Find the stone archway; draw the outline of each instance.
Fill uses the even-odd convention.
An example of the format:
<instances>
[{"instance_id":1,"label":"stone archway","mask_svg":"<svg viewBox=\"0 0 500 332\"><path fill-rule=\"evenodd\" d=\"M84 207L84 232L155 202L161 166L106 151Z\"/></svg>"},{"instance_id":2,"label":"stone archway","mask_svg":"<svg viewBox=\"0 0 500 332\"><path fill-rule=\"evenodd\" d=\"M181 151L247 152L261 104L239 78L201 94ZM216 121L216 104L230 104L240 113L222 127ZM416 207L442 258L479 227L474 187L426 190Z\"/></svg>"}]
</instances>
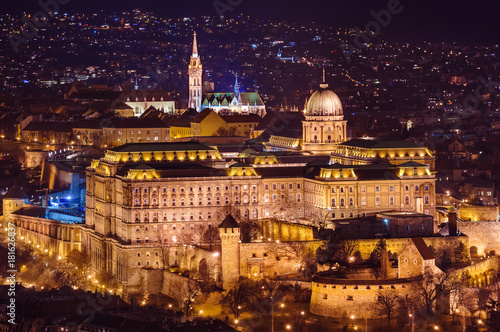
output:
<instances>
[{"instance_id":1,"label":"stone archway","mask_svg":"<svg viewBox=\"0 0 500 332\"><path fill-rule=\"evenodd\" d=\"M471 257L477 257L478 253L478 248L475 246L471 246L470 249L470 253Z\"/></svg>"},{"instance_id":2,"label":"stone archway","mask_svg":"<svg viewBox=\"0 0 500 332\"><path fill-rule=\"evenodd\" d=\"M261 271L259 266L255 265L253 266L252 266L250 271L251 275L251 278L259 278L260 276Z\"/></svg>"}]
</instances>

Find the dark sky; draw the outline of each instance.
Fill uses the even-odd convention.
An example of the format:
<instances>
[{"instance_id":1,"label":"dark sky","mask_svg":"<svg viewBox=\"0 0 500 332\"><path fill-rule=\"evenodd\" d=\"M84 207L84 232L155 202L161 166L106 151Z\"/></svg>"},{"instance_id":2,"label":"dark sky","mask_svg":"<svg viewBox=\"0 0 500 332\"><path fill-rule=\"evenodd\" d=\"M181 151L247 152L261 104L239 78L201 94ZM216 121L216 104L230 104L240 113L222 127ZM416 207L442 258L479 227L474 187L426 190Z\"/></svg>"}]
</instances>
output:
<instances>
[{"instance_id":1,"label":"dark sky","mask_svg":"<svg viewBox=\"0 0 500 332\"><path fill-rule=\"evenodd\" d=\"M220 3L235 4L233 11L228 13L239 13L248 14L254 17L262 17L274 19L285 19L289 21L304 22L316 21L336 27L364 27L366 23L373 19L370 15L370 11L379 11L387 8L389 2L397 0L346 0L342 1L328 0L214 0L179 0L175 1L159 0L65 0L69 3L61 6L61 11L112 9L120 10L138 8L145 10L151 10L161 15L174 17L208 15L215 16L217 12L213 3L217 1ZM399 0L403 9L401 13L393 16L391 22L383 31L389 39L410 40L457 41L478 42L490 44L500 43L500 21L497 17L500 13L500 0L478 0L472 1L454 0ZM14 1L2 1L0 8L3 12L21 11L34 12L39 10L38 0L18 0Z\"/></svg>"}]
</instances>

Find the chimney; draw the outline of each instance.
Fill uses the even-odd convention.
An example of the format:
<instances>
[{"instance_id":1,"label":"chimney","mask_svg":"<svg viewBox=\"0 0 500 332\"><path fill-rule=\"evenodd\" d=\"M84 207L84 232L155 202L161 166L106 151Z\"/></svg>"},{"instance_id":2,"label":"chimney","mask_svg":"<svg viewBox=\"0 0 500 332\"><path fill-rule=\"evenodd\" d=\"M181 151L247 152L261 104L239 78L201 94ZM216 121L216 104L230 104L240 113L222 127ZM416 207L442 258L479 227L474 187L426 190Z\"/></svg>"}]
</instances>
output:
<instances>
[{"instance_id":1,"label":"chimney","mask_svg":"<svg viewBox=\"0 0 500 332\"><path fill-rule=\"evenodd\" d=\"M448 222L449 232L449 236L457 236L457 213L455 212L450 212L448 216Z\"/></svg>"}]
</instances>

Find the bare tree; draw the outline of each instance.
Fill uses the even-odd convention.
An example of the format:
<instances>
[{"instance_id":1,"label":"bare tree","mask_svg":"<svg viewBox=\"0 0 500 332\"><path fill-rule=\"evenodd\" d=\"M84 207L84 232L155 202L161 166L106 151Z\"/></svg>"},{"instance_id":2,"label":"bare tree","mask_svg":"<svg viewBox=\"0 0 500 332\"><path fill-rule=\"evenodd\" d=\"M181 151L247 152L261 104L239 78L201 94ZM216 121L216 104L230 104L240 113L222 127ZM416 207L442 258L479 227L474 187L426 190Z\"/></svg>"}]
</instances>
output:
<instances>
[{"instance_id":1,"label":"bare tree","mask_svg":"<svg viewBox=\"0 0 500 332\"><path fill-rule=\"evenodd\" d=\"M317 213L313 215L313 226L317 227L319 232L320 232L325 229L330 225L332 217L332 211L330 210L325 210L327 211L322 211Z\"/></svg>"},{"instance_id":2,"label":"bare tree","mask_svg":"<svg viewBox=\"0 0 500 332\"><path fill-rule=\"evenodd\" d=\"M72 249L68 254L66 258L68 263L73 265L75 266L81 271L85 273L88 269L90 266L91 261L89 256L86 251L81 251L77 249Z\"/></svg>"},{"instance_id":3,"label":"bare tree","mask_svg":"<svg viewBox=\"0 0 500 332\"><path fill-rule=\"evenodd\" d=\"M224 297L223 302L234 314L235 318L239 317L241 313L245 312L249 308L250 298L252 294L253 288L251 281L247 280L240 279L234 286L232 289L230 289Z\"/></svg>"},{"instance_id":4,"label":"bare tree","mask_svg":"<svg viewBox=\"0 0 500 332\"><path fill-rule=\"evenodd\" d=\"M387 323L389 327L391 320L391 316L397 308L399 301L399 297L395 291L391 289L386 289L382 291L379 291L378 296L377 303L376 301L377 311L381 314L387 316Z\"/></svg>"},{"instance_id":5,"label":"bare tree","mask_svg":"<svg viewBox=\"0 0 500 332\"><path fill-rule=\"evenodd\" d=\"M217 228L211 227L212 228L207 228L203 235L203 238L204 242L209 244L209 250L212 251L213 247L213 246L215 243L219 243L221 241L220 238L219 232Z\"/></svg>"},{"instance_id":6,"label":"bare tree","mask_svg":"<svg viewBox=\"0 0 500 332\"><path fill-rule=\"evenodd\" d=\"M197 283L192 282L188 282L185 291L180 294L177 299L179 307L183 313L187 316L191 315L194 311L193 305L196 299L200 293L200 289Z\"/></svg>"},{"instance_id":7,"label":"bare tree","mask_svg":"<svg viewBox=\"0 0 500 332\"><path fill-rule=\"evenodd\" d=\"M440 271L433 271L429 268L426 268L424 272L423 279L417 283L416 288L416 292L419 296L422 302L427 313L433 315L434 313L434 307L436 302L440 297L450 293L452 289L456 289L457 285L456 281L449 273L445 273Z\"/></svg>"},{"instance_id":8,"label":"bare tree","mask_svg":"<svg viewBox=\"0 0 500 332\"><path fill-rule=\"evenodd\" d=\"M258 238L262 231L260 226L257 222L252 220L247 220L249 221L243 221L239 223L240 225L240 238L243 244L244 243L249 243L257 239L259 239Z\"/></svg>"}]
</instances>

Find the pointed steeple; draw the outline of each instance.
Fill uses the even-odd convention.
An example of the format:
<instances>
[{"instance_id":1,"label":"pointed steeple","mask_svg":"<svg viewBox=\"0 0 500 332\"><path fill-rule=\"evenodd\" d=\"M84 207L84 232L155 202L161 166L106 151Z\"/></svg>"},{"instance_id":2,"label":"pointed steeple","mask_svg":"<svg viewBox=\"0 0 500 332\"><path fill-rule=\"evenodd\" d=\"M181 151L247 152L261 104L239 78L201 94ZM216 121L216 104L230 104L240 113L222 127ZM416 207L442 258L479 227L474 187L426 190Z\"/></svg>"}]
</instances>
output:
<instances>
[{"instance_id":1,"label":"pointed steeple","mask_svg":"<svg viewBox=\"0 0 500 332\"><path fill-rule=\"evenodd\" d=\"M239 96L240 93L239 88L238 77L239 76L235 75L235 79L234 90L235 96Z\"/></svg>"},{"instance_id":2,"label":"pointed steeple","mask_svg":"<svg viewBox=\"0 0 500 332\"><path fill-rule=\"evenodd\" d=\"M197 58L198 56L197 41L196 36L196 32L194 32L193 41L193 49L192 56L193 58Z\"/></svg>"}]
</instances>

